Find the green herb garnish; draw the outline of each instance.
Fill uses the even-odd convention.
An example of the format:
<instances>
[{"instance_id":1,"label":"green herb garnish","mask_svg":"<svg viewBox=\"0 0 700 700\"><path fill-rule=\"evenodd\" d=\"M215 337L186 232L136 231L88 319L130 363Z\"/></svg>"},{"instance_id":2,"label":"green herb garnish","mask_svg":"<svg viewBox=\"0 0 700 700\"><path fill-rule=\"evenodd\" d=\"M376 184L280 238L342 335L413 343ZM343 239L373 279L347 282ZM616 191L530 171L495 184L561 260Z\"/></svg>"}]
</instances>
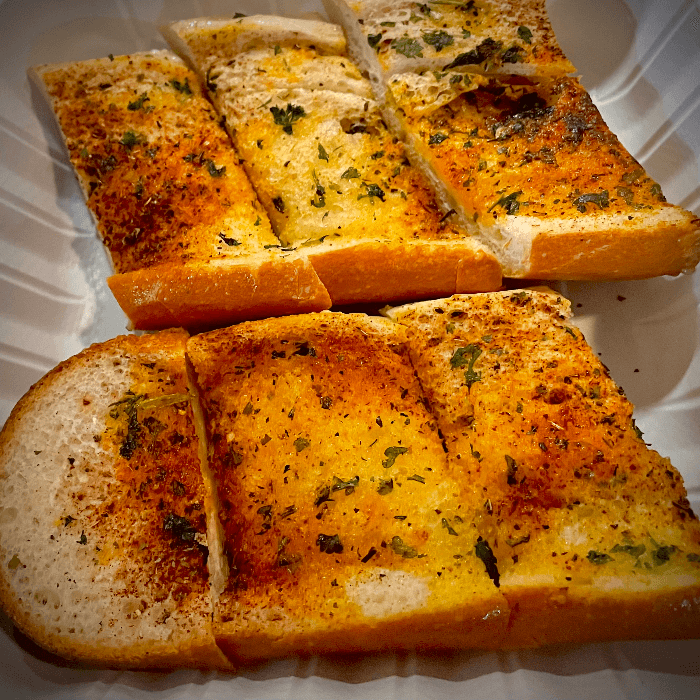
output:
<instances>
[{"instance_id":1,"label":"green herb garnish","mask_svg":"<svg viewBox=\"0 0 700 700\"><path fill-rule=\"evenodd\" d=\"M391 47L397 52L409 58L416 57L423 57L422 48L421 44L415 39L405 36L391 41Z\"/></svg>"},{"instance_id":2,"label":"green herb garnish","mask_svg":"<svg viewBox=\"0 0 700 700\"><path fill-rule=\"evenodd\" d=\"M346 179L359 178L360 174L358 170L354 167L350 167L344 171L341 176L341 179Z\"/></svg>"},{"instance_id":3,"label":"green herb garnish","mask_svg":"<svg viewBox=\"0 0 700 700\"><path fill-rule=\"evenodd\" d=\"M282 126L284 132L291 135L293 133L292 129L292 125L301 118L306 116L305 110L300 106L288 103L285 109L274 106L270 108L275 124Z\"/></svg>"},{"instance_id":4,"label":"green herb garnish","mask_svg":"<svg viewBox=\"0 0 700 700\"><path fill-rule=\"evenodd\" d=\"M609 194L607 190L605 190L599 193L589 193L581 195L573 200L572 202L581 213L585 213L587 209L586 204L591 203L596 204L601 209L606 208L609 204Z\"/></svg>"},{"instance_id":5,"label":"green herb garnish","mask_svg":"<svg viewBox=\"0 0 700 700\"><path fill-rule=\"evenodd\" d=\"M608 563L614 559L607 554L598 552L594 550L589 550L587 555L587 559L593 564L600 565Z\"/></svg>"},{"instance_id":6,"label":"green herb garnish","mask_svg":"<svg viewBox=\"0 0 700 700\"><path fill-rule=\"evenodd\" d=\"M482 353L481 348L474 344L470 344L465 347L457 348L454 352L450 360L450 365L453 370L460 367L468 366L465 376L465 381L469 389L476 382L481 380L481 373L474 370L474 365L476 361Z\"/></svg>"},{"instance_id":7,"label":"green herb garnish","mask_svg":"<svg viewBox=\"0 0 700 700\"><path fill-rule=\"evenodd\" d=\"M404 454L408 453L408 448L399 446L393 446L385 449L384 454L388 459L382 461L382 466L385 468L391 468L394 464L397 457Z\"/></svg>"},{"instance_id":8,"label":"green herb garnish","mask_svg":"<svg viewBox=\"0 0 700 700\"><path fill-rule=\"evenodd\" d=\"M310 440L302 437L298 437L293 443L296 451L298 453L302 451L307 448L310 444Z\"/></svg>"},{"instance_id":9,"label":"green herb garnish","mask_svg":"<svg viewBox=\"0 0 700 700\"><path fill-rule=\"evenodd\" d=\"M431 135L429 139L429 145L436 145L441 143L449 138L448 136L440 132L436 132L436 133Z\"/></svg>"},{"instance_id":10,"label":"green herb garnish","mask_svg":"<svg viewBox=\"0 0 700 700\"><path fill-rule=\"evenodd\" d=\"M359 483L359 476L356 476L351 479L347 480L343 480L334 475L330 491L333 492L344 490L346 495L351 495Z\"/></svg>"},{"instance_id":11,"label":"green herb garnish","mask_svg":"<svg viewBox=\"0 0 700 700\"><path fill-rule=\"evenodd\" d=\"M393 552L405 558L422 558L426 556L425 554L418 554L418 552L415 548L405 544L399 536L393 536L390 545Z\"/></svg>"},{"instance_id":12,"label":"green herb garnish","mask_svg":"<svg viewBox=\"0 0 700 700\"><path fill-rule=\"evenodd\" d=\"M385 200L385 194L383 190L377 185L372 183L365 183L364 186L366 190L366 194L362 195L358 195L357 199L359 200L368 196L373 204L373 197L379 198L383 203Z\"/></svg>"},{"instance_id":13,"label":"green herb garnish","mask_svg":"<svg viewBox=\"0 0 700 700\"><path fill-rule=\"evenodd\" d=\"M120 142L122 145L129 149L133 148L136 145L141 144L146 142L145 136L138 134L132 130L129 130L124 133Z\"/></svg>"},{"instance_id":14,"label":"green herb garnish","mask_svg":"<svg viewBox=\"0 0 700 700\"><path fill-rule=\"evenodd\" d=\"M342 553L343 547L338 534L332 535L319 534L315 543L319 546L321 552L328 553L326 554Z\"/></svg>"},{"instance_id":15,"label":"green herb garnish","mask_svg":"<svg viewBox=\"0 0 700 700\"><path fill-rule=\"evenodd\" d=\"M522 193L522 191L517 191L502 197L490 207L488 211L490 212L497 206L501 206L508 215L515 215L519 211L520 203L517 199Z\"/></svg>"},{"instance_id":16,"label":"green herb garnish","mask_svg":"<svg viewBox=\"0 0 700 700\"><path fill-rule=\"evenodd\" d=\"M172 512L163 520L163 529L171 533L174 538L186 542L191 542L195 539L196 529L186 517L179 516Z\"/></svg>"},{"instance_id":17,"label":"green herb garnish","mask_svg":"<svg viewBox=\"0 0 700 700\"><path fill-rule=\"evenodd\" d=\"M368 35L367 39L369 46L378 50L378 45L382 38L381 32L376 34Z\"/></svg>"},{"instance_id":18,"label":"green herb garnish","mask_svg":"<svg viewBox=\"0 0 700 700\"><path fill-rule=\"evenodd\" d=\"M500 587L500 575L497 566L497 560L487 541L480 536L479 535L475 548L475 554L484 563L488 576L493 580L495 587Z\"/></svg>"},{"instance_id":19,"label":"green herb garnish","mask_svg":"<svg viewBox=\"0 0 700 700\"><path fill-rule=\"evenodd\" d=\"M147 93L143 93L134 102L129 102L127 106L128 110L132 111L136 111L142 108L145 101L149 100Z\"/></svg>"},{"instance_id":20,"label":"green herb garnish","mask_svg":"<svg viewBox=\"0 0 700 700\"><path fill-rule=\"evenodd\" d=\"M455 39L445 31L440 30L422 34L423 41L427 44L432 46L436 52L440 52L444 48L453 44Z\"/></svg>"},{"instance_id":21,"label":"green herb garnish","mask_svg":"<svg viewBox=\"0 0 700 700\"><path fill-rule=\"evenodd\" d=\"M505 455L505 459L507 466L507 481L508 485L516 485L517 481L515 477L518 467L516 461L509 455Z\"/></svg>"},{"instance_id":22,"label":"green herb garnish","mask_svg":"<svg viewBox=\"0 0 700 700\"><path fill-rule=\"evenodd\" d=\"M176 90L181 93L187 95L191 95L193 94L187 77L183 83L175 79L171 80L169 84Z\"/></svg>"},{"instance_id":23,"label":"green herb garnish","mask_svg":"<svg viewBox=\"0 0 700 700\"><path fill-rule=\"evenodd\" d=\"M380 485L376 492L382 495L386 495L392 491L394 486L393 479L385 480L381 478L379 480Z\"/></svg>"},{"instance_id":24,"label":"green herb garnish","mask_svg":"<svg viewBox=\"0 0 700 700\"><path fill-rule=\"evenodd\" d=\"M531 44L532 36L533 36L531 30L527 27L522 25L518 27L517 34L518 36L524 43Z\"/></svg>"}]
</instances>

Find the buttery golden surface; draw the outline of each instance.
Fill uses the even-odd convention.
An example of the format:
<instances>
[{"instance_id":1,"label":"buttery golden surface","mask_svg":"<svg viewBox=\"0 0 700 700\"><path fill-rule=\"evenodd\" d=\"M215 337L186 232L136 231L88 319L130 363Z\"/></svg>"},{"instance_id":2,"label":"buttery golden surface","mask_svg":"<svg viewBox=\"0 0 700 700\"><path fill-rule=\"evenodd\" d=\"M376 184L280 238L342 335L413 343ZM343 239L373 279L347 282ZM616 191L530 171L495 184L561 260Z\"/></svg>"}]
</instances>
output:
<instances>
[{"instance_id":1,"label":"buttery golden surface","mask_svg":"<svg viewBox=\"0 0 700 700\"><path fill-rule=\"evenodd\" d=\"M117 558L125 572L119 577L129 582L131 595L145 586L151 591L148 600L159 602L167 598L175 603L208 594L207 569L206 502L200 467L193 415L184 362L185 333L159 334L158 341L161 348L171 347L152 361L137 361L130 363L131 385L125 394L111 405L100 444L114 454L114 481L111 497L91 514L99 562L105 565ZM89 528L86 535L92 540Z\"/></svg>"},{"instance_id":2,"label":"buttery golden surface","mask_svg":"<svg viewBox=\"0 0 700 700\"><path fill-rule=\"evenodd\" d=\"M688 504L680 475L665 459L647 447L632 418L632 406L585 341L580 331L568 323L569 303L554 294L517 291L428 302L396 310L395 318L408 326L414 363L446 444L448 460L470 486L475 527L494 552L502 585L591 585L594 580L624 576L624 588L663 586L697 576L700 558L700 527Z\"/></svg>"},{"instance_id":3,"label":"buttery golden surface","mask_svg":"<svg viewBox=\"0 0 700 700\"><path fill-rule=\"evenodd\" d=\"M262 252L265 246L278 243L225 131L219 126L217 114L206 99L195 74L178 58L167 52L152 52L40 68L40 72L67 143L69 154L117 274L166 263L203 262Z\"/></svg>"},{"instance_id":4,"label":"buttery golden surface","mask_svg":"<svg viewBox=\"0 0 700 700\"><path fill-rule=\"evenodd\" d=\"M284 247L312 246L322 242L331 246L361 240L456 239L467 237L441 210L426 179L408 163L402 143L389 132L372 97L369 83L345 54L345 45L336 26L320 23L297 23L309 32L316 27L318 39L290 37L290 31L276 19L260 16L207 27L202 23L195 28L175 27L181 39L186 42L206 80L211 98L223 115L246 168ZM235 36L245 31L246 41L222 42L221 36Z\"/></svg>"},{"instance_id":5,"label":"buttery golden surface","mask_svg":"<svg viewBox=\"0 0 700 700\"><path fill-rule=\"evenodd\" d=\"M449 221L440 209L426 180L410 165L401 142L388 131L374 102L361 97L330 91L296 91L286 90L240 97L227 104L229 121L235 129L237 146L283 244L289 246L364 240L458 240L466 235Z\"/></svg>"},{"instance_id":6,"label":"buttery golden surface","mask_svg":"<svg viewBox=\"0 0 700 700\"><path fill-rule=\"evenodd\" d=\"M476 537L471 523L462 519L462 483L451 476L434 419L426 409L406 351L404 332L386 320L338 314L319 314L257 323L192 338L187 348L200 388L208 434L210 458L218 485L219 509L231 575L220 605L221 622L236 621L231 635L235 642L255 632L256 620L270 623L256 629L259 635L272 635L271 629L284 629L288 640L301 630L333 630L336 637L373 618L400 618L414 612L429 616L447 608L481 610L464 629L476 623L501 602L474 552ZM382 594L382 579L393 587Z\"/></svg>"},{"instance_id":7,"label":"buttery golden surface","mask_svg":"<svg viewBox=\"0 0 700 700\"><path fill-rule=\"evenodd\" d=\"M391 85L399 108L404 110L407 128L421 153L444 181L470 218L485 225L511 217L560 217L575 221L577 216L610 216L622 213L631 222L641 212L667 207L660 186L653 181L608 128L589 96L574 78L535 82L521 81L515 83L474 81L465 73L439 75L439 82L464 86L464 92L445 104L437 103L433 109L400 78Z\"/></svg>"}]
</instances>

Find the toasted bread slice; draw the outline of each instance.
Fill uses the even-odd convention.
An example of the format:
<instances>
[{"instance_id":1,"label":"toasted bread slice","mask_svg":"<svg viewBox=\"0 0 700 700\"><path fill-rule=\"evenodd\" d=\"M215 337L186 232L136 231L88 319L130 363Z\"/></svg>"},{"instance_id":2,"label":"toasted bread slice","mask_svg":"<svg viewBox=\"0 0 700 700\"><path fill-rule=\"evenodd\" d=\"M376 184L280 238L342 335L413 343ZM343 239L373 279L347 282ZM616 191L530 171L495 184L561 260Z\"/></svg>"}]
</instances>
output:
<instances>
[{"instance_id":1,"label":"toasted bread slice","mask_svg":"<svg viewBox=\"0 0 700 700\"><path fill-rule=\"evenodd\" d=\"M190 338L188 352L200 391L209 442L209 454L218 486L220 513L231 577L217 607L215 626L217 639L227 654L236 659L251 659L295 653L324 653L409 648L496 647L504 635L509 610L475 554L476 530L462 515L469 484L451 474L433 416L427 411L407 353L404 330L382 318L326 313L257 322Z\"/></svg>"},{"instance_id":2,"label":"toasted bread slice","mask_svg":"<svg viewBox=\"0 0 700 700\"><path fill-rule=\"evenodd\" d=\"M340 28L325 23L294 21L258 16L226 21L202 19L176 23L164 32L174 47L185 54L204 78L212 99L222 113L248 173L284 247L308 257L336 304L415 298L437 294L439 289L472 291L494 289L500 285L500 269L493 255L452 222L451 213L440 209L425 177L411 166L398 139L387 130L367 83L346 55Z\"/></svg>"},{"instance_id":3,"label":"toasted bread slice","mask_svg":"<svg viewBox=\"0 0 700 700\"><path fill-rule=\"evenodd\" d=\"M14 410L0 434L0 562L0 602L18 627L40 645L59 655L93 665L137 668L230 667L215 643L211 628L210 566L208 524L211 494L202 477L185 366L185 332L175 331L144 337L125 336L91 347L55 368L26 394Z\"/></svg>"},{"instance_id":4,"label":"toasted bread slice","mask_svg":"<svg viewBox=\"0 0 700 700\"><path fill-rule=\"evenodd\" d=\"M116 272L108 282L135 328L160 328L178 325L205 327L254 317L268 305L277 312L317 310L330 306L328 295L306 260L290 254L280 256L276 248L278 241L230 142L194 73L175 55L165 50L33 68L30 73L52 105L78 179Z\"/></svg>"},{"instance_id":5,"label":"toasted bread slice","mask_svg":"<svg viewBox=\"0 0 700 700\"><path fill-rule=\"evenodd\" d=\"M437 190L459 213L459 219L484 241L490 241L499 254L506 276L538 279L630 279L693 271L700 257L700 221L691 213L666 202L661 189L608 128L588 94L576 79L566 77L549 81L488 82L462 72L440 76L397 76L389 85L415 161L423 163Z\"/></svg>"},{"instance_id":6,"label":"toasted bread slice","mask_svg":"<svg viewBox=\"0 0 700 700\"><path fill-rule=\"evenodd\" d=\"M547 14L544 0L486 0L458 2L434 2L422 3L388 0L324 0L324 5L331 19L344 27L350 42L351 55L369 75L379 100L383 103L388 81L397 74L447 71L464 67L472 73L519 75L564 75L575 70L558 45Z\"/></svg>"},{"instance_id":7,"label":"toasted bread slice","mask_svg":"<svg viewBox=\"0 0 700 700\"><path fill-rule=\"evenodd\" d=\"M700 524L689 508L681 477L668 461L646 446L632 419L632 407L570 320L569 303L553 292L517 291L452 298L394 308L388 315L406 327L415 367L446 444L448 461L472 487L472 518L484 546L488 545L492 576L512 609L506 646L527 646L557 642L619 639L696 637L700 632Z\"/></svg>"}]
</instances>

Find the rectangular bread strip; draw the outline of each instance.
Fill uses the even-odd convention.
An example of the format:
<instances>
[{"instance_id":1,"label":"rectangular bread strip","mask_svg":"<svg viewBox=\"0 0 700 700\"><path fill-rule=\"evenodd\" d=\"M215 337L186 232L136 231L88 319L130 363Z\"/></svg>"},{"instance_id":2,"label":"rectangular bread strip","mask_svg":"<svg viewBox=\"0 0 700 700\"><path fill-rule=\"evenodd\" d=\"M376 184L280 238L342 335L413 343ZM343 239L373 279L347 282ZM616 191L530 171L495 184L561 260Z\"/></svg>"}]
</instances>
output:
<instances>
[{"instance_id":1,"label":"rectangular bread strip","mask_svg":"<svg viewBox=\"0 0 700 700\"><path fill-rule=\"evenodd\" d=\"M500 589L512 609L505 647L620 639L697 637L700 632L700 524L689 508L682 479L671 463L646 446L632 419L632 407L585 341L580 331L570 324L570 304L552 291L524 291L455 297L394 308L388 315L407 328L415 368L446 444L448 461L473 488L472 517Z\"/></svg>"},{"instance_id":2,"label":"rectangular bread strip","mask_svg":"<svg viewBox=\"0 0 700 700\"><path fill-rule=\"evenodd\" d=\"M152 335L119 337L89 348L51 371L18 403L0 435L0 516L2 520L0 596L3 607L26 635L51 652L91 665L130 668L231 667L215 643L211 627L212 603L209 592L207 513L211 512L210 496L202 480L184 357L187 334L179 330Z\"/></svg>"},{"instance_id":3,"label":"rectangular bread strip","mask_svg":"<svg viewBox=\"0 0 700 700\"><path fill-rule=\"evenodd\" d=\"M666 202L660 188L610 131L579 81L566 76L574 69L558 47L543 2L408 2L327 0L329 16L342 23L349 37L351 53L368 72L386 118L393 130L404 138L410 159L429 179L443 207L456 210L456 221L496 253L507 277L537 279L633 279L692 272L700 259L700 222L693 214Z\"/></svg>"},{"instance_id":4,"label":"rectangular bread strip","mask_svg":"<svg viewBox=\"0 0 700 700\"><path fill-rule=\"evenodd\" d=\"M368 84L346 55L340 28L325 23L297 21L261 16L225 21L201 19L177 23L163 31L173 47L185 54L203 76L213 102L223 116L250 177L284 248L308 256L335 304L424 297L435 293L435 279L443 290L491 290L500 286L500 267L489 250L452 223L452 213L441 210L425 177L409 164L402 143L386 129ZM418 258L428 271L425 281L414 274Z\"/></svg>"},{"instance_id":5,"label":"rectangular bread strip","mask_svg":"<svg viewBox=\"0 0 700 700\"><path fill-rule=\"evenodd\" d=\"M407 353L404 330L383 318L324 313L244 324L190 338L188 352L200 393L209 441L209 453L219 490L220 514L231 576L217 607L214 632L223 650L234 659L253 659L296 653L326 653L411 648L497 647L504 634L509 611L474 553L476 536L472 524L460 516L469 485L451 474L433 417L427 411Z\"/></svg>"},{"instance_id":6,"label":"rectangular bread strip","mask_svg":"<svg viewBox=\"0 0 700 700\"><path fill-rule=\"evenodd\" d=\"M349 37L351 55L368 74L379 100L383 103L387 85L393 75L405 73L441 72L463 67L473 73L517 75L565 75L575 70L558 45L547 14L544 0L483 0L462 2L449 0L421 3L408 0L324 0L324 5L332 21L343 26Z\"/></svg>"},{"instance_id":7,"label":"rectangular bread strip","mask_svg":"<svg viewBox=\"0 0 700 700\"><path fill-rule=\"evenodd\" d=\"M278 241L229 140L195 75L177 56L164 50L80 62L36 67L29 72L52 105L71 160L116 274L109 281L114 294L136 328L148 329L182 325L206 327L250 318L269 304L281 313L324 309L331 301L306 259L289 254L281 258L277 249ZM275 276L279 266L279 283L256 286L256 278ZM305 280L287 291L290 276ZM226 282L229 271L234 281Z\"/></svg>"},{"instance_id":8,"label":"rectangular bread strip","mask_svg":"<svg viewBox=\"0 0 700 700\"><path fill-rule=\"evenodd\" d=\"M575 78L507 83L458 72L436 76L432 74L395 76L389 86L414 162L423 164L438 192L459 212L458 219L498 252L506 276L539 279L619 279L642 278L692 271L700 258L700 221L691 213L667 202L660 188L609 129L586 91Z\"/></svg>"}]
</instances>

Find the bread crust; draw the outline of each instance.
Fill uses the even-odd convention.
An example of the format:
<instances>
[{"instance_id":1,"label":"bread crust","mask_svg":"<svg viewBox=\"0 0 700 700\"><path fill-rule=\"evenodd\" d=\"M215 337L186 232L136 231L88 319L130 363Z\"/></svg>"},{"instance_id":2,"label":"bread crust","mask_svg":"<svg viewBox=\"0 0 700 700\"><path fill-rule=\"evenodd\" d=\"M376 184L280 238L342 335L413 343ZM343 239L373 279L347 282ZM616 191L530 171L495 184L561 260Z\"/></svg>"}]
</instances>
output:
<instances>
[{"instance_id":1,"label":"bread crust","mask_svg":"<svg viewBox=\"0 0 700 700\"><path fill-rule=\"evenodd\" d=\"M599 280L612 279L641 279L664 275L691 274L700 260L700 220L691 213L676 207L655 212L603 217L597 217L594 232L588 231L584 222L565 220L554 220L542 225L532 221L532 246L529 258L529 267L523 275L530 278Z\"/></svg>"},{"instance_id":2,"label":"bread crust","mask_svg":"<svg viewBox=\"0 0 700 700\"><path fill-rule=\"evenodd\" d=\"M670 586L665 590L636 591L632 593L625 589L627 582L619 581L613 594L596 587L583 587L577 591L560 587L526 586L504 592L512 611L507 635L503 643L504 648L522 648L573 642L577 643L655 639L659 640L696 639L700 637L700 585L679 581L677 587Z\"/></svg>"},{"instance_id":3,"label":"bread crust","mask_svg":"<svg viewBox=\"0 0 700 700\"><path fill-rule=\"evenodd\" d=\"M257 260L244 258L235 264L211 262L210 264L148 268L108 278L108 283L118 301L136 329L155 329L180 326L195 330L203 330L262 317L323 310L331 307L331 298L315 270L306 258L289 254L276 256L259 256Z\"/></svg>"},{"instance_id":4,"label":"bread crust","mask_svg":"<svg viewBox=\"0 0 700 700\"><path fill-rule=\"evenodd\" d=\"M428 241L418 240L361 242L310 249L307 256L336 305L370 302L383 302L436 297L447 295L498 289L501 285L501 269L494 257L466 238L462 240Z\"/></svg>"}]
</instances>

